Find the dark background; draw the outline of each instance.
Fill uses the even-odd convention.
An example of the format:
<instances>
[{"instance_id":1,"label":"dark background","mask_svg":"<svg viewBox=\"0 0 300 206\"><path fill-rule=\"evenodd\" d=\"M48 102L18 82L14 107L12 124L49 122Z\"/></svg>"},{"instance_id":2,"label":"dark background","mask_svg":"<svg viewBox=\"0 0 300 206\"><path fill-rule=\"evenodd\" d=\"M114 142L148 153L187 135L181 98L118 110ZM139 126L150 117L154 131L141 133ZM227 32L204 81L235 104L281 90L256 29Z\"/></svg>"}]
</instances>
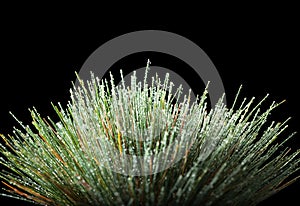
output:
<instances>
[{"instance_id":1,"label":"dark background","mask_svg":"<svg viewBox=\"0 0 300 206\"><path fill-rule=\"evenodd\" d=\"M75 71L79 71L84 62L92 52L108 40L128 32L150 29L168 31L176 33L189 39L201 47L210 58L216 67L223 81L229 106L231 105L236 92L241 84L243 84L242 96L261 98L270 92L270 98L266 104L269 105L273 101L288 100L273 113L271 119L278 121L284 121L289 115L293 117L289 124L288 133L299 130L300 115L298 106L299 82L297 70L299 70L299 33L297 29L297 19L293 12L280 13L276 11L267 13L254 11L246 14L240 13L230 17L221 16L213 20L213 13L203 18L196 14L189 18L184 18L180 12L176 19L166 17L146 20L139 22L132 20L122 21L122 16L113 22L109 22L110 16L93 17L93 23L88 19L84 21L80 18L68 17L64 19L55 18L55 12L46 17L41 14L33 15L22 15L10 21L3 20L1 36L0 103L0 133L5 134L11 133L13 126L18 126L14 119L7 113L11 111L26 124L30 124L31 118L27 108L35 107L44 116L49 116L55 120L56 116L51 106L50 102L66 104L68 100L71 81L75 81ZM178 70L180 66L187 67L183 64L171 65L177 62L170 57L162 56L155 54L139 54L123 60L115 64L134 69L141 66L136 63L145 62L148 55L153 65L169 65L169 69ZM267 205L282 202L291 205L298 200L297 191L299 195L300 181L288 187L260 204ZM20 205L25 205L25 203L1 197L1 205L15 204ZM296 135L287 145L295 149L300 147L299 135ZM199 87L203 87L203 82L199 82ZM137 15L136 21L141 16ZM192 82L194 77L190 75Z\"/></svg>"}]
</instances>

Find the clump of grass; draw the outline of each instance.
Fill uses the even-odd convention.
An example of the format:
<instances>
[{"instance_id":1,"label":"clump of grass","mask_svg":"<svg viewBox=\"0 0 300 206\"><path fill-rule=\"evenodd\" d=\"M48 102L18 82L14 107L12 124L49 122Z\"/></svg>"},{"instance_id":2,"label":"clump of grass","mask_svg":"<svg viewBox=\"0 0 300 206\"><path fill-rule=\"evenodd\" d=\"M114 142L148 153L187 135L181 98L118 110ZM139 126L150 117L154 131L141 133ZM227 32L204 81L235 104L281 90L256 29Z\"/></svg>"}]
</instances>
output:
<instances>
[{"instance_id":1,"label":"clump of grass","mask_svg":"<svg viewBox=\"0 0 300 206\"><path fill-rule=\"evenodd\" d=\"M184 96L183 101L178 102L182 95L181 87L175 89L167 74L163 81L158 76L153 77L150 86L147 82L148 65L146 69L144 81L138 81L134 73L131 78L131 85L126 87L122 77L122 84L116 87L112 74L110 83L93 77L86 87L81 80L81 86L71 88L71 100L65 110L59 103L53 106L59 117L60 122L53 122L50 117L44 118L34 109L30 110L34 127L26 126L19 121L21 129L14 128L13 135L2 136L3 142L0 146L1 157L0 162L6 169L1 171L0 177L7 193L3 195L43 205L219 205L255 205L297 180L297 178L288 179L299 170L299 150L292 153L283 145L293 134L289 136L282 142L277 142L277 137L287 128L286 121L282 123L268 122L269 113L280 104L273 102L267 110L260 112L260 107L265 98L254 106L254 98L250 100L245 99L237 107L238 97L230 109L221 100L211 109L207 108L207 90L194 102L190 102L189 94Z\"/></svg>"}]
</instances>

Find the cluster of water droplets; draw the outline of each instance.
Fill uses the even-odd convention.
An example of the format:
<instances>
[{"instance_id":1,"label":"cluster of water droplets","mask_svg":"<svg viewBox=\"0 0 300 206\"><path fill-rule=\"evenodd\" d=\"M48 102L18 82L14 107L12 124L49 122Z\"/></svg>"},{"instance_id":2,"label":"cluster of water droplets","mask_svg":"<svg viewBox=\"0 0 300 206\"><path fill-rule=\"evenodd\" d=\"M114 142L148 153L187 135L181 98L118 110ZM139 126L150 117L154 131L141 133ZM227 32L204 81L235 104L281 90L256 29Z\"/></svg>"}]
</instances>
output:
<instances>
[{"instance_id":1,"label":"cluster of water droplets","mask_svg":"<svg viewBox=\"0 0 300 206\"><path fill-rule=\"evenodd\" d=\"M121 84L116 86L114 82L114 77L110 75L110 83L106 80L99 80L93 76L86 89L82 81L82 87L74 88L71 92L72 103L70 106L74 122L77 128L81 143L86 150L91 152L94 157L98 160L99 166L108 168L116 172L128 175L139 176L152 174L160 172L168 168L186 156L188 151L197 138L204 117L206 105L203 104L205 96L202 97L202 105L195 102L190 102L190 94L184 95L182 103L178 101L182 95L182 87L180 86L174 91L174 84L169 81L169 74L167 73L163 82L157 75L151 78L151 84L147 82L148 77L149 63L145 71L144 81L138 81L135 72L132 74L130 85L126 85L121 70Z\"/></svg>"}]
</instances>

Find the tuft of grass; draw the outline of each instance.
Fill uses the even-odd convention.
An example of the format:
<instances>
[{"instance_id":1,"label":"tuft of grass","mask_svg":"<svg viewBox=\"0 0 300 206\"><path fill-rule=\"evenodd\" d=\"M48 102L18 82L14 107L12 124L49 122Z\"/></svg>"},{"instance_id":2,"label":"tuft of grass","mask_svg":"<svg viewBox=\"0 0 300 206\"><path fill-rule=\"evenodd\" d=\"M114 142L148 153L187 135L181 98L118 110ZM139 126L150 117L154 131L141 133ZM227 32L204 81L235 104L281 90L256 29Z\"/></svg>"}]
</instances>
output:
<instances>
[{"instance_id":1,"label":"tuft of grass","mask_svg":"<svg viewBox=\"0 0 300 206\"><path fill-rule=\"evenodd\" d=\"M254 98L249 100L245 99L238 105L238 97L230 109L224 104L221 97L218 103L211 109L207 109L207 90L194 102L190 102L190 96L185 94L182 102L177 101L182 95L182 87L175 88L167 74L163 81L156 75L148 85L147 78L148 64L146 68L144 81L138 81L134 72L131 78L130 86L126 87L121 71L122 83L116 87L112 74L110 82L96 78L92 75L87 85L79 78L81 86L70 89L71 100L65 110L59 103L53 106L60 120L54 123L50 118L43 118L34 108L30 110L33 128L23 124L16 118L22 128L14 128L13 135L1 135L3 140L0 146L1 157L0 162L6 169L1 171L0 178L3 186L7 193L3 195L42 205L254 205L274 194L297 180L299 177L291 178L299 169L299 151L292 152L283 145L293 134L286 138L281 142L275 139L287 128L287 120L282 123L269 122L269 115L280 103L273 103L263 112L260 108L265 98L254 105Z\"/></svg>"}]
</instances>

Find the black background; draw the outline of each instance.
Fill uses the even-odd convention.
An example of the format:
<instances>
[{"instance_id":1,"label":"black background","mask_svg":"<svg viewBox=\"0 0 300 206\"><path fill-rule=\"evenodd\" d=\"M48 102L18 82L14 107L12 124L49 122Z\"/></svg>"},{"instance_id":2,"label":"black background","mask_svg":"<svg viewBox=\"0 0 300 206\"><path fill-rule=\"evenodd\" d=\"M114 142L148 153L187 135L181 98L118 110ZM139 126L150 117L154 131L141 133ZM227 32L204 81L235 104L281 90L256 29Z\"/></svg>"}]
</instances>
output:
<instances>
[{"instance_id":1,"label":"black background","mask_svg":"<svg viewBox=\"0 0 300 206\"><path fill-rule=\"evenodd\" d=\"M196 14L191 17L184 17L183 13L178 13L176 19L164 15L154 20L155 12L147 20L137 22L141 14L131 20L122 20L122 16L111 22L113 14L93 17L84 20L80 17L55 18L55 12L46 17L41 13L34 15L21 15L14 19L4 20L2 26L1 35L0 104L0 133L5 134L11 133L13 127L18 125L9 114L9 110L26 124L30 124L31 118L27 108L35 107L44 116L56 117L50 102L66 104L68 100L71 81L75 81L75 71L79 71L84 62L92 52L108 40L128 32L150 29L167 31L176 33L189 39L201 47L210 58L216 67L223 81L229 106L231 105L236 92L241 84L243 84L242 96L250 97L255 96L259 99L270 92L270 98L266 104L270 104L273 100L277 101L286 100L284 104L273 113L271 119L278 121L284 121L289 115L293 117L289 124L288 132L298 131L300 115L298 103L299 85L298 73L299 67L299 34L297 27L296 15L292 12L287 11L283 14L279 11L270 12L260 11L252 11L246 14L241 12L230 17L221 16L213 20L215 12L202 18ZM260 204L267 205L282 202L291 205L298 199L297 194L300 188L299 181ZM136 55L115 65L125 67L137 68L135 62L146 62L147 55ZM164 61L163 56L149 54L153 65L165 64L172 66L172 59L170 58ZM21 206L26 203L1 197L1 205L16 204ZM300 147L299 135L296 135L287 145L295 149ZM173 65L173 70L180 69L178 65ZM204 84L199 82L199 86Z\"/></svg>"}]
</instances>

